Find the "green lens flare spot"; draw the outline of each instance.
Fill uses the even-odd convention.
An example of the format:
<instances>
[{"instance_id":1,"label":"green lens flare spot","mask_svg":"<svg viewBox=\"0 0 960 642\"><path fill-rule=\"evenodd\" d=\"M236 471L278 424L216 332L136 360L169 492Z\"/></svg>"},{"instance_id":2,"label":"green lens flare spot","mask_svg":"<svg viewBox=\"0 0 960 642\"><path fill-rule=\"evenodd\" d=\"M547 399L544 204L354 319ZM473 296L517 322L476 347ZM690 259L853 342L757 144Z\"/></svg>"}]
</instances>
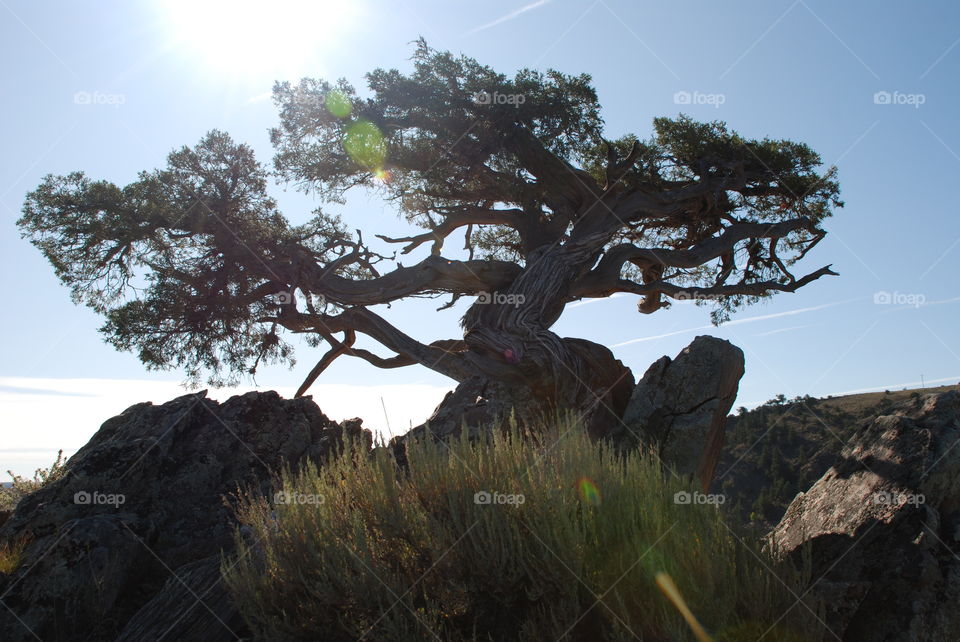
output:
<instances>
[{"instance_id":1,"label":"green lens flare spot","mask_svg":"<svg viewBox=\"0 0 960 642\"><path fill-rule=\"evenodd\" d=\"M599 506L602 502L602 497L599 489L595 483L587 477L578 479L577 486L578 493L582 501L593 506Z\"/></svg>"},{"instance_id":2,"label":"green lens flare spot","mask_svg":"<svg viewBox=\"0 0 960 642\"><path fill-rule=\"evenodd\" d=\"M348 97L342 92L334 90L330 92L326 95L325 102L326 107L330 113L336 117L341 118L347 117L352 112L352 105Z\"/></svg>"},{"instance_id":3,"label":"green lens flare spot","mask_svg":"<svg viewBox=\"0 0 960 642\"><path fill-rule=\"evenodd\" d=\"M359 121L347 127L344 143L344 148L346 152L354 162L370 170L376 170L382 166L386 156L387 148L385 139L377 127L368 121Z\"/></svg>"}]
</instances>

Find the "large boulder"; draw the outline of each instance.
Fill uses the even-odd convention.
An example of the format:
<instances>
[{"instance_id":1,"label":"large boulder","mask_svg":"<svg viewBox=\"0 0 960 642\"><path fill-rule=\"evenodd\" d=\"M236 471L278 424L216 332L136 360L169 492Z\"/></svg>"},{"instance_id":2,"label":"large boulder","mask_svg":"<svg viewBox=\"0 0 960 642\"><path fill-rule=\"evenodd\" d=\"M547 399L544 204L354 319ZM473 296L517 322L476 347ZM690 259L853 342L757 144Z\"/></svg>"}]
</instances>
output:
<instances>
[{"instance_id":1,"label":"large boulder","mask_svg":"<svg viewBox=\"0 0 960 642\"><path fill-rule=\"evenodd\" d=\"M878 417L862 426L842 451L836 463L808 491L797 496L769 537L772 550L812 569L811 586L828 605L826 624L842 641L911 641L960 639L960 480L960 393L953 391L916 398L893 408L891 414Z\"/></svg>"},{"instance_id":2,"label":"large boulder","mask_svg":"<svg viewBox=\"0 0 960 642\"><path fill-rule=\"evenodd\" d=\"M138 404L104 423L88 444L68 460L65 476L23 499L0 531L0 542L29 538L22 562L12 575L0 575L0 640L142 640L171 639L235 640L247 632L220 582L220 554L232 552L235 522L229 499L241 489L269 492L282 466L292 466L308 458L322 461L348 438L371 444L371 436L355 419L340 425L328 419L310 398L284 400L274 392L253 392L219 403L205 398L205 393L187 395L161 405Z\"/></svg>"},{"instance_id":3,"label":"large boulder","mask_svg":"<svg viewBox=\"0 0 960 642\"><path fill-rule=\"evenodd\" d=\"M446 439L460 434L465 427L471 437L515 422L519 425L536 428L556 419L563 412L578 409L558 407L535 393L531 388L495 380L479 374L462 382L452 391L447 394L426 422L393 439L391 444L400 461L404 460L405 443L411 439L429 435L436 439ZM634 385L633 373L605 347L585 340L565 338L564 343L587 364L594 377L591 383L599 392L589 397L589 407L579 409L578 417L590 435L596 438L606 437L612 428L620 423Z\"/></svg>"},{"instance_id":4,"label":"large boulder","mask_svg":"<svg viewBox=\"0 0 960 642\"><path fill-rule=\"evenodd\" d=\"M666 355L651 365L632 392L617 437L620 442L637 442L657 453L661 460L676 470L679 474L698 477L705 493L713 478L717 462L722 451L726 418L735 400L740 380L744 373L744 356L741 350L727 341L705 335L697 337L672 360Z\"/></svg>"}]
</instances>

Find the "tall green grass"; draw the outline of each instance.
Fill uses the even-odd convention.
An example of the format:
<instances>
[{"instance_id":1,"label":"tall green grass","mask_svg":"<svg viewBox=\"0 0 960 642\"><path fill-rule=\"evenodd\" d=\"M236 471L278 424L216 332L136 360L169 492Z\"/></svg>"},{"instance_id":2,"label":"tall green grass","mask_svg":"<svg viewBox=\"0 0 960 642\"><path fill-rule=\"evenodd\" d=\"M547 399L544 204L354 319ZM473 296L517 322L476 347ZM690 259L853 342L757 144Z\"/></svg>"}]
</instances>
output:
<instances>
[{"instance_id":1,"label":"tall green grass","mask_svg":"<svg viewBox=\"0 0 960 642\"><path fill-rule=\"evenodd\" d=\"M223 560L223 577L243 615L259 638L271 640L694 640L693 628L680 612L686 608L714 640L822 640L821 628L810 600L796 604L805 580L794 570L781 566L728 528L714 505L675 503L674 495L694 488L664 475L656 463L638 455L619 455L608 445L592 443L581 428L565 425L533 436L511 431L468 442L465 438L446 445L424 440L408 445L409 470L398 470L387 448L372 454L350 448L321 468L312 464L281 476L287 504L252 495L243 498L237 510L243 527L237 535L237 555ZM513 503L475 503L477 492L501 493ZM683 598L670 598L662 586L674 584Z\"/></svg>"}]
</instances>

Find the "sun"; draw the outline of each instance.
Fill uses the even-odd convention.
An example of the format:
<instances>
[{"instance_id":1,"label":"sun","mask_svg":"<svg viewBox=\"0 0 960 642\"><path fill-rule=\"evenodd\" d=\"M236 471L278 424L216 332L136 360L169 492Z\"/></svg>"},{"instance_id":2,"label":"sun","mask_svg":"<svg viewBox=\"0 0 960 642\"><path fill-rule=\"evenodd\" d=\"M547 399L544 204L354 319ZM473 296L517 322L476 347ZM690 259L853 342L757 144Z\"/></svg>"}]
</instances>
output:
<instances>
[{"instance_id":1,"label":"sun","mask_svg":"<svg viewBox=\"0 0 960 642\"><path fill-rule=\"evenodd\" d=\"M172 47L192 61L211 71L237 76L285 76L303 71L319 58L335 50L343 34L356 17L358 5L348 0L158 0L161 22Z\"/></svg>"}]
</instances>

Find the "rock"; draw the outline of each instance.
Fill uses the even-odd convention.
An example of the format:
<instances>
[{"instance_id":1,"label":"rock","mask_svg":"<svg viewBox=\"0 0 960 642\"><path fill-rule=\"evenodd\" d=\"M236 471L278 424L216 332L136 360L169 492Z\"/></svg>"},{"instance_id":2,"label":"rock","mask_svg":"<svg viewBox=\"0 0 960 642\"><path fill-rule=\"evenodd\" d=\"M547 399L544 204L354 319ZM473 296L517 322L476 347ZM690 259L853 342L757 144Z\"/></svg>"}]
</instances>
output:
<instances>
[{"instance_id":1,"label":"rock","mask_svg":"<svg viewBox=\"0 0 960 642\"><path fill-rule=\"evenodd\" d=\"M614 437L619 441L642 445L653 449L663 461L683 475L697 475L705 493L710 485L723 445L726 417L735 400L740 380L744 373L744 356L741 350L727 341L708 336L698 336L672 360L666 355L651 365L633 391L623 417L623 424Z\"/></svg>"},{"instance_id":2,"label":"rock","mask_svg":"<svg viewBox=\"0 0 960 642\"><path fill-rule=\"evenodd\" d=\"M246 630L246 626L233 604L221 580L220 566L221 560L219 554L198 561L189 563L177 569L177 577L171 576L164 585L125 625L115 642L139 642L152 639L179 640L216 640L220 639L237 640Z\"/></svg>"},{"instance_id":3,"label":"rock","mask_svg":"<svg viewBox=\"0 0 960 642\"><path fill-rule=\"evenodd\" d=\"M557 417L558 409L547 404L530 389L486 378L478 375L463 382L447 394L426 422L393 439L391 445L399 460L404 461L403 444L409 439L429 434L438 439L446 439L459 434L465 426L471 436L507 425L512 419L522 426L539 427ZM589 366L589 371L595 373L595 389L602 391L599 396L588 393L591 408L578 412L579 418L593 438L604 437L614 425L619 424L634 384L633 373L606 348L585 340L566 338L563 342Z\"/></svg>"},{"instance_id":4,"label":"rock","mask_svg":"<svg viewBox=\"0 0 960 642\"><path fill-rule=\"evenodd\" d=\"M219 556L232 551L235 522L228 498L244 487L268 493L282 465L294 465L308 458L321 460L342 444L344 438L360 439L369 447L373 440L356 419L340 425L328 419L310 398L284 400L274 392L251 392L220 404L205 398L205 393L187 395L161 405L138 404L104 423L88 444L68 460L65 476L24 498L0 531L0 541L29 536L22 564L11 576L0 576L0 594L7 608L0 609L0 640L126 640L177 639L234 640L247 633L219 580Z\"/></svg>"},{"instance_id":5,"label":"rock","mask_svg":"<svg viewBox=\"0 0 960 642\"><path fill-rule=\"evenodd\" d=\"M960 393L952 391L901 403L892 409L893 414L880 416L861 427L841 453L836 463L807 492L799 494L768 538L771 550L800 564L812 563L811 587L828 605L826 623L841 640L864 641L960 640L960 559L955 551L960 551L960 448Z\"/></svg>"}]
</instances>

